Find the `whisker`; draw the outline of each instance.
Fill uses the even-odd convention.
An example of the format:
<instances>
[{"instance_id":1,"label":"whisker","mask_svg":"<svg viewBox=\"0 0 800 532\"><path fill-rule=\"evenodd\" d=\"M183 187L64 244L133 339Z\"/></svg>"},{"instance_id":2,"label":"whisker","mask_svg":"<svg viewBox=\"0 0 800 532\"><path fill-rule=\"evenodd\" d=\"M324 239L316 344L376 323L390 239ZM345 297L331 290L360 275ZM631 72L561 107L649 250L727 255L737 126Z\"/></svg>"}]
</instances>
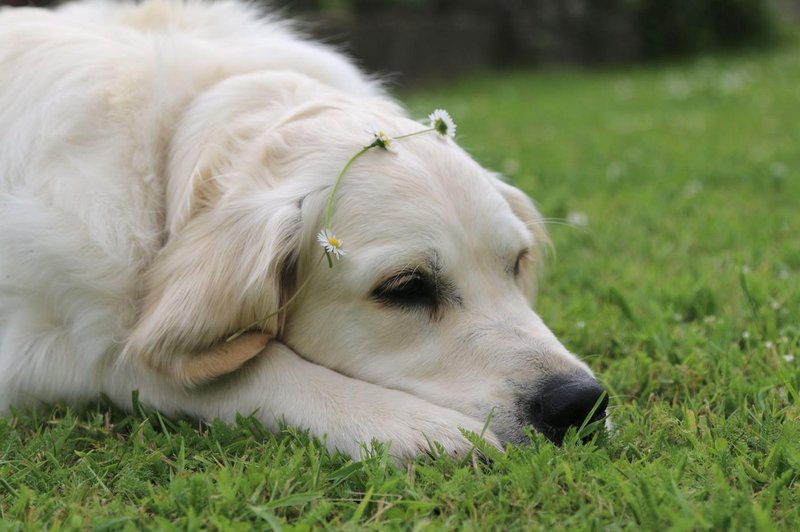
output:
<instances>
[{"instance_id":1,"label":"whisker","mask_svg":"<svg viewBox=\"0 0 800 532\"><path fill-rule=\"evenodd\" d=\"M583 226L570 222L568 220L556 218L543 218L536 221L545 225L556 225L565 226L582 231L586 233L589 232L587 228Z\"/></svg>"}]
</instances>

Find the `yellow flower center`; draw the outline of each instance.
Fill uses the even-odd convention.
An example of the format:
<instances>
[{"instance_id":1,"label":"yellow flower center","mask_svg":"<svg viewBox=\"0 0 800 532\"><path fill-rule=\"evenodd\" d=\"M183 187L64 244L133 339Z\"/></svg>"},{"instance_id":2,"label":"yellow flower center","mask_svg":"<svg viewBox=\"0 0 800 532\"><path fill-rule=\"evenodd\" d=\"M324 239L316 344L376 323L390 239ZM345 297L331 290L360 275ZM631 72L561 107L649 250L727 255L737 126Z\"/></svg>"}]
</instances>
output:
<instances>
[{"instance_id":1,"label":"yellow flower center","mask_svg":"<svg viewBox=\"0 0 800 532\"><path fill-rule=\"evenodd\" d=\"M329 241L330 245L338 249L341 245L340 241L335 237L332 236L328 238L328 243Z\"/></svg>"}]
</instances>

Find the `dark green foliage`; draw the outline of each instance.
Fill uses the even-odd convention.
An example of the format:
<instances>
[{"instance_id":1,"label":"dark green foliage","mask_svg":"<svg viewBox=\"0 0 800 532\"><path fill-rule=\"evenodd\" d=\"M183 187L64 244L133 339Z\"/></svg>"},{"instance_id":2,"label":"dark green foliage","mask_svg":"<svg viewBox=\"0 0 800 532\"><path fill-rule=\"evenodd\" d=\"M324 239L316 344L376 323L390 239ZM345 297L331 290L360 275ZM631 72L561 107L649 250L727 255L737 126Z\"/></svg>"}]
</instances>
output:
<instances>
[{"instance_id":1,"label":"dark green foliage","mask_svg":"<svg viewBox=\"0 0 800 532\"><path fill-rule=\"evenodd\" d=\"M690 55L700 52L762 46L777 42L780 32L779 7L775 0L477 0L284 0L280 2L296 11L311 10L330 10L355 13L385 14L388 21L399 9L425 18L434 13L444 14L441 25L448 26L447 16L469 16L477 13L480 20L495 20L498 45L502 42L505 56L516 57L529 62L572 61L593 64L606 61L614 62ZM535 51L528 50L529 39L535 42ZM539 42L540 34L547 34L546 42ZM401 37L386 35L389 42Z\"/></svg>"},{"instance_id":2,"label":"dark green foliage","mask_svg":"<svg viewBox=\"0 0 800 532\"><path fill-rule=\"evenodd\" d=\"M708 50L727 49L768 44L777 38L777 17L771 0L640 0L634 8L638 17L643 52L645 57L659 57L690 54Z\"/></svg>"}]
</instances>

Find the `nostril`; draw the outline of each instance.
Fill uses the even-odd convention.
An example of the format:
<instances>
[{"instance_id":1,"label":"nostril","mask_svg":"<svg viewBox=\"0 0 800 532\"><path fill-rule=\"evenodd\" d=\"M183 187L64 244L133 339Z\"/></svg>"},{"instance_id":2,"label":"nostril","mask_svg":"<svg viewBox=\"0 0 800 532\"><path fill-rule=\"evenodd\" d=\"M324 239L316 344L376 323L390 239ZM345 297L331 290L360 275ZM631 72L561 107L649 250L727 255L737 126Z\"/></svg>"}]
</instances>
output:
<instances>
[{"instance_id":1,"label":"nostril","mask_svg":"<svg viewBox=\"0 0 800 532\"><path fill-rule=\"evenodd\" d=\"M593 379L589 381L577 381L568 383L562 386L553 399L553 406L550 410L546 420L548 424L559 427L577 426L583 423L590 414L603 393L603 388ZM593 416L604 413L608 398L604 397L603 402L599 404Z\"/></svg>"},{"instance_id":2,"label":"nostril","mask_svg":"<svg viewBox=\"0 0 800 532\"><path fill-rule=\"evenodd\" d=\"M541 418L543 415L543 409L542 405L539 401L533 400L530 405L530 412L533 418Z\"/></svg>"},{"instance_id":3,"label":"nostril","mask_svg":"<svg viewBox=\"0 0 800 532\"><path fill-rule=\"evenodd\" d=\"M533 400L529 402L529 411L534 427L546 434L562 434L571 426L580 426L592 412L591 421L595 421L605 417L605 411L608 403L608 399L602 386L593 378L585 374L578 375L563 375L550 379Z\"/></svg>"}]
</instances>

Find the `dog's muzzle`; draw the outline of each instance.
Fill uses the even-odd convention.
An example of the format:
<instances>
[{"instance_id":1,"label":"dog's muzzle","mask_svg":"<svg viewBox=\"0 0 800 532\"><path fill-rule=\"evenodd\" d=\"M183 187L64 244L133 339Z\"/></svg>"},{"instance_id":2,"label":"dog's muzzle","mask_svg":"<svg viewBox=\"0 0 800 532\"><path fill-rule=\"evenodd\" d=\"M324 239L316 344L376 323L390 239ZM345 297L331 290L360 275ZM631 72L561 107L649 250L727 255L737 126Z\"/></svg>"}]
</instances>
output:
<instances>
[{"instance_id":1,"label":"dog's muzzle","mask_svg":"<svg viewBox=\"0 0 800 532\"><path fill-rule=\"evenodd\" d=\"M561 444L569 427L581 427L585 421L589 423L605 419L608 398L599 382L585 373L555 376L546 382L539 393L528 402L526 412L530 424L554 443Z\"/></svg>"}]
</instances>

